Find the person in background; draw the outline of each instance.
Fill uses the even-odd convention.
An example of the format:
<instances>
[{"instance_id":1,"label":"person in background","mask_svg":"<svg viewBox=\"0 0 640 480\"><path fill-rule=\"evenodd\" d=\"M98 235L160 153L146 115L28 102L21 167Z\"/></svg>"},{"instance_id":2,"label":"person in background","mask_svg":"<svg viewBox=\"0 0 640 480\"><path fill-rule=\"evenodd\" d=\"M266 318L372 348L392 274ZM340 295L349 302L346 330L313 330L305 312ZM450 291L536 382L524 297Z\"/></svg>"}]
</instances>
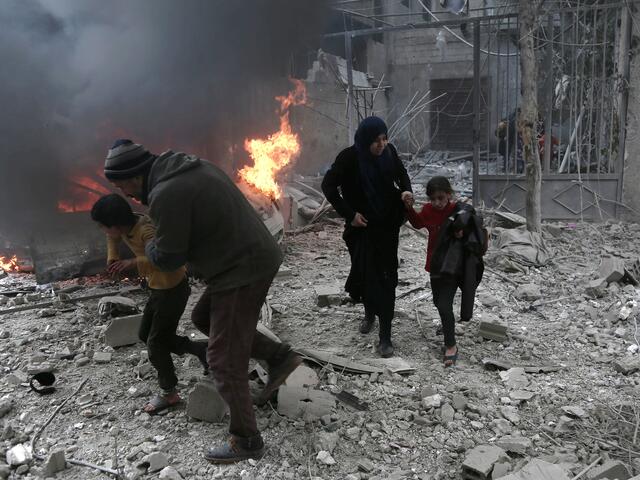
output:
<instances>
[{"instance_id":1,"label":"person in background","mask_svg":"<svg viewBox=\"0 0 640 480\"><path fill-rule=\"evenodd\" d=\"M405 221L403 202L412 204L413 200L410 180L394 146L388 142L386 123L376 116L365 118L358 127L353 145L341 151L323 178L322 189L327 199L345 220L344 239L351 257L351 267L345 289L355 301L364 303L365 314L359 328L361 333L366 334L372 330L377 315L379 322L379 340L376 351L383 357L389 357L395 354L390 334L395 305L395 291L398 281L398 259L397 255L400 227Z\"/></svg>"},{"instance_id":2,"label":"person in background","mask_svg":"<svg viewBox=\"0 0 640 480\"><path fill-rule=\"evenodd\" d=\"M414 229L426 228L429 234L425 269L429 272L434 304L439 312L444 336L443 361L446 367L455 365L458 357L458 349L455 336L455 317L453 311L453 303L456 292L460 288L462 295L460 321L468 321L472 319L475 293L483 275L484 267L482 257L486 251L488 238L481 219L470 205L453 201L453 190L449 181L444 177L434 177L426 184L426 193L431 201L424 205L418 214L408 201L406 205L409 220Z\"/></svg>"},{"instance_id":3,"label":"person in background","mask_svg":"<svg viewBox=\"0 0 640 480\"><path fill-rule=\"evenodd\" d=\"M148 216L134 213L128 202L122 196L111 194L102 197L92 206L91 217L106 232L108 254L107 269L110 274L119 274L136 267L139 275L145 279L150 293L149 299L144 309L142 322L139 332L139 338L146 344L150 361L156 370L161 393L151 398L142 409L149 414L156 414L181 402L179 394L176 388L178 382L171 354L181 355L188 353L195 355L200 361L206 371L208 367L206 359L207 341L193 341L187 337L177 335L176 331L190 294L190 290L184 265L165 273L152 265L145 254L145 246L155 237L155 229ZM119 245L121 241L125 243L136 257L131 259L121 260L119 254Z\"/></svg>"}]
</instances>

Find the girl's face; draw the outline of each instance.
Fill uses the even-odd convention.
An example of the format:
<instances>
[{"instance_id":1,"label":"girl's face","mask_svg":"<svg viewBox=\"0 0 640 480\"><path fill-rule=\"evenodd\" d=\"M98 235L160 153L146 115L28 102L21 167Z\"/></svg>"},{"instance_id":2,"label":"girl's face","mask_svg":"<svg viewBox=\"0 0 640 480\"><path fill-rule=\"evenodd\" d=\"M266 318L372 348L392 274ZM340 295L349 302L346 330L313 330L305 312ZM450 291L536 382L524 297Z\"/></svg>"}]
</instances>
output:
<instances>
[{"instance_id":1,"label":"girl's face","mask_svg":"<svg viewBox=\"0 0 640 480\"><path fill-rule=\"evenodd\" d=\"M370 146L370 153L375 156L381 156L388 143L388 139L386 134L380 134L374 141Z\"/></svg>"},{"instance_id":2,"label":"girl's face","mask_svg":"<svg viewBox=\"0 0 640 480\"><path fill-rule=\"evenodd\" d=\"M442 210L448 205L452 198L452 194L442 191L437 191L429 196L430 201L434 208L438 210Z\"/></svg>"}]
</instances>

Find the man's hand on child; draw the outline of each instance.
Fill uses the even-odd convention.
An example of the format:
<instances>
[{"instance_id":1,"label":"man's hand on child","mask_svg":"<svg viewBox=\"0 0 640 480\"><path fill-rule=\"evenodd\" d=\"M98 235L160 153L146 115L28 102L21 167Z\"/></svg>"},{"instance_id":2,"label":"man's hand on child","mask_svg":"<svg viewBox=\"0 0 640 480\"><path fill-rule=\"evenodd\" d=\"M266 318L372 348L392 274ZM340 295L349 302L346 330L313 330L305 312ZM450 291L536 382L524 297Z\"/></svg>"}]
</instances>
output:
<instances>
[{"instance_id":1,"label":"man's hand on child","mask_svg":"<svg viewBox=\"0 0 640 480\"><path fill-rule=\"evenodd\" d=\"M354 227L366 227L368 222L366 218L361 214L357 212L356 212L354 217L352 221L351 220L351 225Z\"/></svg>"},{"instance_id":2,"label":"man's hand on child","mask_svg":"<svg viewBox=\"0 0 640 480\"><path fill-rule=\"evenodd\" d=\"M115 261L109 265L108 265L107 269L108 273L114 275L122 273L130 269L136 265L136 259L129 259L127 260L121 260Z\"/></svg>"},{"instance_id":3,"label":"man's hand on child","mask_svg":"<svg viewBox=\"0 0 640 480\"><path fill-rule=\"evenodd\" d=\"M406 208L412 208L414 204L414 198L412 192L408 191L406 191L401 193L401 198Z\"/></svg>"}]
</instances>

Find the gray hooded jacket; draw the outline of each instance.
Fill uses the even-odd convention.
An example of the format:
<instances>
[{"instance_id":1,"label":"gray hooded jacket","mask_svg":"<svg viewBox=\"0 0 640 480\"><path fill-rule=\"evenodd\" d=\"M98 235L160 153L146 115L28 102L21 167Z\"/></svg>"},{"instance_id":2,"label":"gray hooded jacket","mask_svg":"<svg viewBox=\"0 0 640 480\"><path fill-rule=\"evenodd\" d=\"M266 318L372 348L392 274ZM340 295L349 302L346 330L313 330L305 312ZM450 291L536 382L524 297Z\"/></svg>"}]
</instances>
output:
<instances>
[{"instance_id":1,"label":"gray hooded jacket","mask_svg":"<svg viewBox=\"0 0 640 480\"><path fill-rule=\"evenodd\" d=\"M168 151L158 157L151 168L148 179L148 192L149 214L156 226L156 238L147 244L146 253L149 258L158 268L170 270L175 268L175 263L187 262L206 279L213 291L221 291L247 285L273 275L277 272L282 260L282 252L260 217L241 192L226 174L212 163L184 153Z\"/></svg>"}]
</instances>

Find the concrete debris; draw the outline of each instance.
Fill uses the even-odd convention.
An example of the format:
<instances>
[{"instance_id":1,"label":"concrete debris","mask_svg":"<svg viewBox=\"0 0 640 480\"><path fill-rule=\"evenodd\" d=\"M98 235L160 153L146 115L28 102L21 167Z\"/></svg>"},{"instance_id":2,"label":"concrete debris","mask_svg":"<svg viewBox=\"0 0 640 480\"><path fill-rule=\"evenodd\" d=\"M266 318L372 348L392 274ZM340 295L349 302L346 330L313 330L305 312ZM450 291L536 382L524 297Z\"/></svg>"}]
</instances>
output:
<instances>
[{"instance_id":1,"label":"concrete debris","mask_svg":"<svg viewBox=\"0 0 640 480\"><path fill-rule=\"evenodd\" d=\"M563 412L572 417L580 418L584 418L588 415L586 411L580 407L576 406L564 406L561 408Z\"/></svg>"},{"instance_id":2,"label":"concrete debris","mask_svg":"<svg viewBox=\"0 0 640 480\"><path fill-rule=\"evenodd\" d=\"M422 406L426 409L435 408L439 408L441 405L443 401L443 397L439 394L435 394L430 396L429 396L422 399Z\"/></svg>"},{"instance_id":3,"label":"concrete debris","mask_svg":"<svg viewBox=\"0 0 640 480\"><path fill-rule=\"evenodd\" d=\"M624 262L621 258L610 257L602 257L598 272L598 277L604 279L608 283L619 282L625 276L625 267Z\"/></svg>"},{"instance_id":4,"label":"concrete debris","mask_svg":"<svg viewBox=\"0 0 640 480\"><path fill-rule=\"evenodd\" d=\"M533 459L517 472L513 473L501 478L501 480L570 480L570 478L565 470L559 466L539 459Z\"/></svg>"},{"instance_id":5,"label":"concrete debris","mask_svg":"<svg viewBox=\"0 0 640 480\"><path fill-rule=\"evenodd\" d=\"M515 453L521 455L525 455L530 448L532 448L533 444L531 440L527 438L518 436L506 435L501 438L494 443L501 448L507 452Z\"/></svg>"},{"instance_id":6,"label":"concrete debris","mask_svg":"<svg viewBox=\"0 0 640 480\"><path fill-rule=\"evenodd\" d=\"M549 252L542 238L542 234L519 229L500 229L496 228L495 230L498 234L498 239L496 243L496 248L499 254L514 262L524 266L532 266L539 267L545 265L549 259Z\"/></svg>"},{"instance_id":7,"label":"concrete debris","mask_svg":"<svg viewBox=\"0 0 640 480\"><path fill-rule=\"evenodd\" d=\"M194 388L190 394L187 401L187 415L192 418L212 423L220 423L228 411L228 407L226 403L219 394L213 382L207 381L200 381Z\"/></svg>"},{"instance_id":8,"label":"concrete debris","mask_svg":"<svg viewBox=\"0 0 640 480\"><path fill-rule=\"evenodd\" d=\"M321 451L317 454L316 461L325 465L335 465L336 463L335 459L334 459L328 451Z\"/></svg>"},{"instance_id":9,"label":"concrete debris","mask_svg":"<svg viewBox=\"0 0 640 480\"><path fill-rule=\"evenodd\" d=\"M54 317L57 313L56 309L49 308L45 308L38 311L38 316L41 318Z\"/></svg>"},{"instance_id":10,"label":"concrete debris","mask_svg":"<svg viewBox=\"0 0 640 480\"><path fill-rule=\"evenodd\" d=\"M98 313L102 318L115 317L137 313L139 310L135 301L129 298L121 296L108 296L100 299L98 303Z\"/></svg>"},{"instance_id":11,"label":"concrete debris","mask_svg":"<svg viewBox=\"0 0 640 480\"><path fill-rule=\"evenodd\" d=\"M375 467L372 461L368 459L364 458L362 458L357 461L357 466L359 471L361 471L365 473L372 473Z\"/></svg>"},{"instance_id":12,"label":"concrete debris","mask_svg":"<svg viewBox=\"0 0 640 480\"><path fill-rule=\"evenodd\" d=\"M7 450L6 455L6 462L11 466L17 466L25 464L32 459L32 453L28 445L24 444L18 444Z\"/></svg>"},{"instance_id":13,"label":"concrete debris","mask_svg":"<svg viewBox=\"0 0 640 480\"><path fill-rule=\"evenodd\" d=\"M500 342L506 341L507 337L507 326L497 321L482 321L479 326L479 335L483 338Z\"/></svg>"},{"instance_id":14,"label":"concrete debris","mask_svg":"<svg viewBox=\"0 0 640 480\"><path fill-rule=\"evenodd\" d=\"M440 415L442 423L446 425L454 421L455 412L454 408L449 404L444 404L441 408Z\"/></svg>"},{"instance_id":15,"label":"concrete debris","mask_svg":"<svg viewBox=\"0 0 640 480\"><path fill-rule=\"evenodd\" d=\"M317 374L314 370L309 367L305 365L299 365L287 378L285 384L289 386L296 386L301 387L318 385L319 379Z\"/></svg>"},{"instance_id":16,"label":"concrete debris","mask_svg":"<svg viewBox=\"0 0 640 480\"><path fill-rule=\"evenodd\" d=\"M62 471L66 469L66 463L65 454L63 450L55 450L50 453L43 467L42 473L44 477L55 477L57 473Z\"/></svg>"},{"instance_id":17,"label":"concrete debris","mask_svg":"<svg viewBox=\"0 0 640 480\"><path fill-rule=\"evenodd\" d=\"M631 475L627 467L623 462L615 460L608 460L601 465L592 469L587 472L586 477L587 480L630 480Z\"/></svg>"},{"instance_id":18,"label":"concrete debris","mask_svg":"<svg viewBox=\"0 0 640 480\"><path fill-rule=\"evenodd\" d=\"M640 285L640 259L636 260L625 265L625 278L633 285Z\"/></svg>"},{"instance_id":19,"label":"concrete debris","mask_svg":"<svg viewBox=\"0 0 640 480\"><path fill-rule=\"evenodd\" d=\"M504 384L510 389L517 390L521 389L529 384L529 380L525 372L524 368L519 367L515 367L505 371L499 373L499 374Z\"/></svg>"},{"instance_id":20,"label":"concrete debris","mask_svg":"<svg viewBox=\"0 0 640 480\"><path fill-rule=\"evenodd\" d=\"M330 414L335 406L335 399L331 394L320 390L316 390L308 387L299 387L283 385L278 389L278 413L291 418L303 418L318 419L325 415Z\"/></svg>"},{"instance_id":21,"label":"concrete debris","mask_svg":"<svg viewBox=\"0 0 640 480\"><path fill-rule=\"evenodd\" d=\"M636 355L634 356L630 356L617 359L613 362L614 369L618 372L624 375L629 375L636 372L640 370L640 356Z\"/></svg>"},{"instance_id":22,"label":"concrete debris","mask_svg":"<svg viewBox=\"0 0 640 480\"><path fill-rule=\"evenodd\" d=\"M0 418L1 418L8 414L14 407L14 401L9 397L4 396L1 400L0 398Z\"/></svg>"},{"instance_id":23,"label":"concrete debris","mask_svg":"<svg viewBox=\"0 0 640 480\"><path fill-rule=\"evenodd\" d=\"M541 298L542 296L541 290L539 286L534 284L523 284L518 287L514 293L514 296L518 299L532 302Z\"/></svg>"},{"instance_id":24,"label":"concrete debris","mask_svg":"<svg viewBox=\"0 0 640 480\"><path fill-rule=\"evenodd\" d=\"M468 452L462 465L462 478L470 480L483 480L488 479L493 467L497 462L509 459L504 450L496 446L490 445L479 445Z\"/></svg>"},{"instance_id":25,"label":"concrete debris","mask_svg":"<svg viewBox=\"0 0 640 480\"><path fill-rule=\"evenodd\" d=\"M319 432L315 446L316 450L320 451L325 450L332 454L336 447L339 439L339 434L336 432L329 432L323 431Z\"/></svg>"},{"instance_id":26,"label":"concrete debris","mask_svg":"<svg viewBox=\"0 0 640 480\"><path fill-rule=\"evenodd\" d=\"M154 452L145 456L138 464L138 468L147 470L150 473L157 472L163 469L168 466L169 462L168 456L164 453L160 452Z\"/></svg>"},{"instance_id":27,"label":"concrete debris","mask_svg":"<svg viewBox=\"0 0 640 480\"><path fill-rule=\"evenodd\" d=\"M104 334L106 344L114 348L122 346L131 345L140 342L138 333L142 320L142 315L130 315L132 316L117 317L112 319Z\"/></svg>"},{"instance_id":28,"label":"concrete debris","mask_svg":"<svg viewBox=\"0 0 640 480\"><path fill-rule=\"evenodd\" d=\"M515 390L508 393L511 400L518 401L528 401L532 399L536 394L535 392L520 390Z\"/></svg>"},{"instance_id":29,"label":"concrete debris","mask_svg":"<svg viewBox=\"0 0 640 480\"><path fill-rule=\"evenodd\" d=\"M175 468L171 466L167 466L162 469L159 474L158 478L161 480L183 480L183 478L180 474Z\"/></svg>"},{"instance_id":30,"label":"concrete debris","mask_svg":"<svg viewBox=\"0 0 640 480\"><path fill-rule=\"evenodd\" d=\"M108 352L95 352L93 356L93 361L96 363L107 363L111 362L112 357L112 353Z\"/></svg>"},{"instance_id":31,"label":"concrete debris","mask_svg":"<svg viewBox=\"0 0 640 480\"><path fill-rule=\"evenodd\" d=\"M316 302L319 307L327 307L333 305L340 305L342 300L342 289L338 285L332 284L326 285L319 285L315 287L316 297Z\"/></svg>"},{"instance_id":32,"label":"concrete debris","mask_svg":"<svg viewBox=\"0 0 640 480\"><path fill-rule=\"evenodd\" d=\"M603 278L599 278L594 280L589 281L588 285L585 290L585 293L589 296L593 298L601 298L605 296L607 292L607 280Z\"/></svg>"},{"instance_id":33,"label":"concrete debris","mask_svg":"<svg viewBox=\"0 0 640 480\"><path fill-rule=\"evenodd\" d=\"M520 420L520 417L518 413L518 409L516 407L508 406L504 406L500 408L500 412L503 417L515 425L519 424Z\"/></svg>"}]
</instances>

